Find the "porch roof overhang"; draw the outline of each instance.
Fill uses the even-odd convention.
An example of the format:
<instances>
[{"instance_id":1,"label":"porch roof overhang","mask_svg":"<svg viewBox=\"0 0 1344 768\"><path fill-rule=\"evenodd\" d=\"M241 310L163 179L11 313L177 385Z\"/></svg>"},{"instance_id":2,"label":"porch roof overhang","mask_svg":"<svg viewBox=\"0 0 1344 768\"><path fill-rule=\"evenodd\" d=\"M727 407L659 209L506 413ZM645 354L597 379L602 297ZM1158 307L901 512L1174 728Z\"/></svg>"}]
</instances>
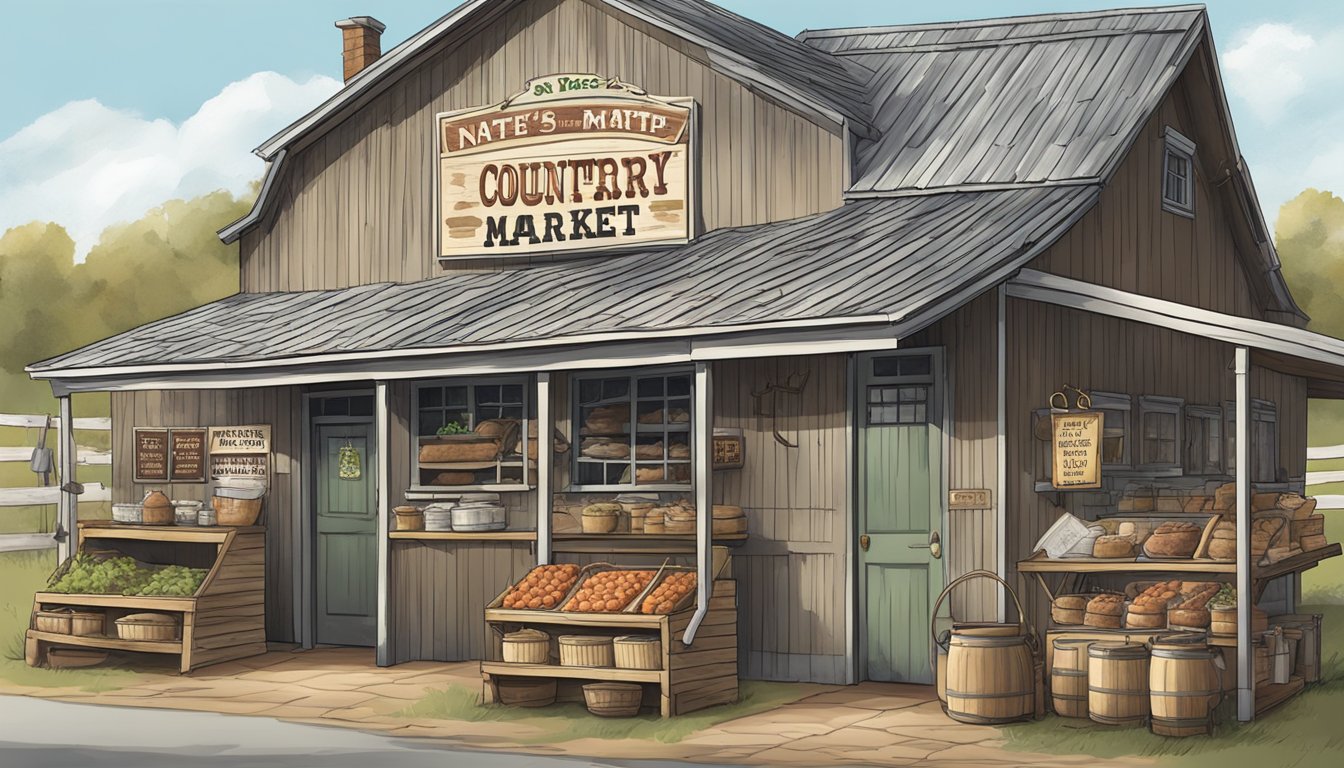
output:
<instances>
[{"instance_id":1,"label":"porch roof overhang","mask_svg":"<svg viewBox=\"0 0 1344 768\"><path fill-rule=\"evenodd\" d=\"M31 377L50 381L56 392L189 388L231 388L488 373L611 367L772 355L889 348L1012 275L1065 232L1097 201L1098 186L1042 185L1034 188L933 194L907 198L855 201L818 215L760 226L715 230L687 245L473 274L452 275L406 284L375 284L335 290L235 295L30 366Z\"/></svg>"},{"instance_id":2,"label":"porch roof overhang","mask_svg":"<svg viewBox=\"0 0 1344 768\"><path fill-rule=\"evenodd\" d=\"M1009 297L1042 302L1148 324L1255 350L1255 364L1287 374L1306 378L1309 398L1344 398L1344 340L1287 325L1207 310L1030 269L1024 269L1006 283Z\"/></svg>"}]
</instances>

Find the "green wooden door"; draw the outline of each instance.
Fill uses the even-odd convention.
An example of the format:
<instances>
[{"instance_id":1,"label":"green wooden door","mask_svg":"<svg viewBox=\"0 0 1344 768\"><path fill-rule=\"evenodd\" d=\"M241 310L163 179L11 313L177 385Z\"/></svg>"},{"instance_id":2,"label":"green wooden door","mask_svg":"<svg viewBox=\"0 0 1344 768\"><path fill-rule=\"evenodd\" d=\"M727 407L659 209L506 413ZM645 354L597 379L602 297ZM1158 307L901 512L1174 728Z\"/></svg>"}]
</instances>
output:
<instances>
[{"instance_id":1,"label":"green wooden door","mask_svg":"<svg viewBox=\"0 0 1344 768\"><path fill-rule=\"evenodd\" d=\"M314 429L316 524L316 642L325 644L371 646L376 643L376 531L377 519L373 430L371 424L317 424ZM354 471L350 450L358 455L358 472ZM342 472L342 450L346 452L346 471Z\"/></svg>"},{"instance_id":2,"label":"green wooden door","mask_svg":"<svg viewBox=\"0 0 1344 768\"><path fill-rule=\"evenodd\" d=\"M867 680L933 683L928 661L930 648L929 626L932 603L944 584L940 534L942 515L942 430L941 355L937 349L858 357L857 470L860 654Z\"/></svg>"}]
</instances>

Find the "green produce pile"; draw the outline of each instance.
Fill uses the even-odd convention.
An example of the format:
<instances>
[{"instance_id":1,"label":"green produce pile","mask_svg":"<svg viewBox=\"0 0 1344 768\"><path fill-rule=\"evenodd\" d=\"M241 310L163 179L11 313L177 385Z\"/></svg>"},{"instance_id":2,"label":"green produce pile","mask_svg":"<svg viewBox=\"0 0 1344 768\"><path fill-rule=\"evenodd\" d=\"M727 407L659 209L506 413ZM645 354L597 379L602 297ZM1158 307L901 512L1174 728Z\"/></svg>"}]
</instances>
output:
<instances>
[{"instance_id":1,"label":"green produce pile","mask_svg":"<svg viewBox=\"0 0 1344 768\"><path fill-rule=\"evenodd\" d=\"M97 558L81 553L75 556L65 574L49 587L49 591L64 594L115 594L143 596L190 596L198 589L206 574L206 570L174 565L163 567L143 567L132 558L125 556Z\"/></svg>"},{"instance_id":2,"label":"green produce pile","mask_svg":"<svg viewBox=\"0 0 1344 768\"><path fill-rule=\"evenodd\" d=\"M1235 589L1229 584L1224 583L1220 588L1213 598L1209 599L1208 606L1211 608L1221 608L1236 607L1237 603L1237 594Z\"/></svg>"},{"instance_id":3,"label":"green produce pile","mask_svg":"<svg viewBox=\"0 0 1344 768\"><path fill-rule=\"evenodd\" d=\"M455 421L451 421L438 429L436 434L440 436L463 434L470 434L473 430Z\"/></svg>"}]
</instances>

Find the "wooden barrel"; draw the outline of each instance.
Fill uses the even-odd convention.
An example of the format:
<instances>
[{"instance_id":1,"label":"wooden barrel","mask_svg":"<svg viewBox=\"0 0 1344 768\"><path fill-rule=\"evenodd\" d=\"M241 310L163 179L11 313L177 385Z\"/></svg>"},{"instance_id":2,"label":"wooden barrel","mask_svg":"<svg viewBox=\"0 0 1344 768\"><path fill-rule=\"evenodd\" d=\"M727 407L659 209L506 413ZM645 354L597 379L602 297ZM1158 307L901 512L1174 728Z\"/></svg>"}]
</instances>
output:
<instances>
[{"instance_id":1,"label":"wooden barrel","mask_svg":"<svg viewBox=\"0 0 1344 768\"><path fill-rule=\"evenodd\" d=\"M948 716L960 722L982 724L999 724L1033 717L1035 710L1035 665L1027 636L994 634L995 629L967 629L952 632L947 660L946 705Z\"/></svg>"},{"instance_id":2,"label":"wooden barrel","mask_svg":"<svg viewBox=\"0 0 1344 768\"><path fill-rule=\"evenodd\" d=\"M1149 671L1149 651L1143 644L1118 642L1096 642L1088 648L1088 705L1089 717L1096 722L1112 725L1139 725L1148 717L1150 709L1148 685Z\"/></svg>"},{"instance_id":3,"label":"wooden barrel","mask_svg":"<svg viewBox=\"0 0 1344 768\"><path fill-rule=\"evenodd\" d=\"M1149 680L1151 712L1151 730L1156 734L1168 736L1186 736L1211 733L1214 711L1222 697L1221 676L1214 657L1222 658L1217 650L1191 644L1184 647L1155 645L1151 653Z\"/></svg>"},{"instance_id":4,"label":"wooden barrel","mask_svg":"<svg viewBox=\"0 0 1344 768\"><path fill-rule=\"evenodd\" d=\"M1053 641L1054 653L1051 671L1051 691L1052 705L1056 714L1066 717L1088 718L1088 661L1087 650L1093 640L1059 638Z\"/></svg>"},{"instance_id":5,"label":"wooden barrel","mask_svg":"<svg viewBox=\"0 0 1344 768\"><path fill-rule=\"evenodd\" d=\"M952 632L985 636L1014 636L1019 634L1019 625L981 622L953 623L952 629L943 631L933 644L933 651L936 655L934 671L937 697L946 710L946 689L948 648Z\"/></svg>"}]
</instances>

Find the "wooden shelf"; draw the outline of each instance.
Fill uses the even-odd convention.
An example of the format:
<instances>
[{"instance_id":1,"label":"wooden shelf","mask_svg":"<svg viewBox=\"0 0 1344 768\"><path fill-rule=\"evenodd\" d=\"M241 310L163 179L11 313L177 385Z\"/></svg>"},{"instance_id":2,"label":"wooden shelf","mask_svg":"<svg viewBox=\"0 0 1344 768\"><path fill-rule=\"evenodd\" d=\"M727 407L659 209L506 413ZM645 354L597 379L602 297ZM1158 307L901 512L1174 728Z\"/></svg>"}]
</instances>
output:
<instances>
[{"instance_id":1,"label":"wooden shelf","mask_svg":"<svg viewBox=\"0 0 1344 768\"><path fill-rule=\"evenodd\" d=\"M1102 573L1157 572L1227 573L1233 575L1236 571L1236 562L1184 560L1156 561L1141 561L1131 558L1100 559L1096 558L1073 558L1065 559L1031 558L1017 563L1017 571L1025 573Z\"/></svg>"},{"instance_id":2,"label":"wooden shelf","mask_svg":"<svg viewBox=\"0 0 1344 768\"><path fill-rule=\"evenodd\" d=\"M444 531L394 531L389 533L389 538L395 540L429 540L452 541L536 541L536 531L461 532Z\"/></svg>"},{"instance_id":3,"label":"wooden shelf","mask_svg":"<svg viewBox=\"0 0 1344 768\"><path fill-rule=\"evenodd\" d=\"M422 462L417 466L421 470L453 470L474 471L494 468L498 467L515 468L523 466L521 460L513 460L458 462Z\"/></svg>"},{"instance_id":4,"label":"wooden shelf","mask_svg":"<svg viewBox=\"0 0 1344 768\"><path fill-rule=\"evenodd\" d=\"M1321 560L1341 555L1341 543L1332 543L1322 548L1305 551L1299 554L1266 566L1255 566L1252 570L1252 577L1257 580L1268 580L1289 573L1315 567Z\"/></svg>"},{"instance_id":5,"label":"wooden shelf","mask_svg":"<svg viewBox=\"0 0 1344 768\"><path fill-rule=\"evenodd\" d=\"M581 554L582 553L641 554L650 552L672 554L693 554L696 550L696 534L649 534L629 533L605 534L557 533L552 536L554 551ZM728 546L740 546L749 538L748 534L727 534L713 536L713 543Z\"/></svg>"},{"instance_id":6,"label":"wooden shelf","mask_svg":"<svg viewBox=\"0 0 1344 768\"><path fill-rule=\"evenodd\" d=\"M124 524L107 521L89 521L79 523L79 534L81 538L87 538L215 544L224 543L230 534L256 533L266 531L263 526L236 527L220 526L153 526Z\"/></svg>"},{"instance_id":7,"label":"wooden shelf","mask_svg":"<svg viewBox=\"0 0 1344 768\"><path fill-rule=\"evenodd\" d=\"M662 615L631 614L581 613L540 610L526 610L495 608L485 608L485 618L486 622L499 622L503 623L565 625L580 627L624 628L654 630L663 626L666 616Z\"/></svg>"},{"instance_id":8,"label":"wooden shelf","mask_svg":"<svg viewBox=\"0 0 1344 768\"><path fill-rule=\"evenodd\" d=\"M481 663L481 671L488 674L556 678L644 683L661 683L664 676L663 670L641 670L595 667L584 667L541 664L528 664L486 661Z\"/></svg>"},{"instance_id":9,"label":"wooden shelf","mask_svg":"<svg viewBox=\"0 0 1344 768\"><path fill-rule=\"evenodd\" d=\"M85 594L67 594L51 592L37 592L34 601L41 604L55 604L94 607L126 608L147 611L163 611L180 612L193 611L195 607L195 597L101 595Z\"/></svg>"},{"instance_id":10,"label":"wooden shelf","mask_svg":"<svg viewBox=\"0 0 1344 768\"><path fill-rule=\"evenodd\" d=\"M151 653L178 654L182 653L182 644L180 640L167 641L125 640L116 637L100 636L79 636L29 629L27 635L30 640L49 642L56 645L76 646L112 650L134 651Z\"/></svg>"}]
</instances>

